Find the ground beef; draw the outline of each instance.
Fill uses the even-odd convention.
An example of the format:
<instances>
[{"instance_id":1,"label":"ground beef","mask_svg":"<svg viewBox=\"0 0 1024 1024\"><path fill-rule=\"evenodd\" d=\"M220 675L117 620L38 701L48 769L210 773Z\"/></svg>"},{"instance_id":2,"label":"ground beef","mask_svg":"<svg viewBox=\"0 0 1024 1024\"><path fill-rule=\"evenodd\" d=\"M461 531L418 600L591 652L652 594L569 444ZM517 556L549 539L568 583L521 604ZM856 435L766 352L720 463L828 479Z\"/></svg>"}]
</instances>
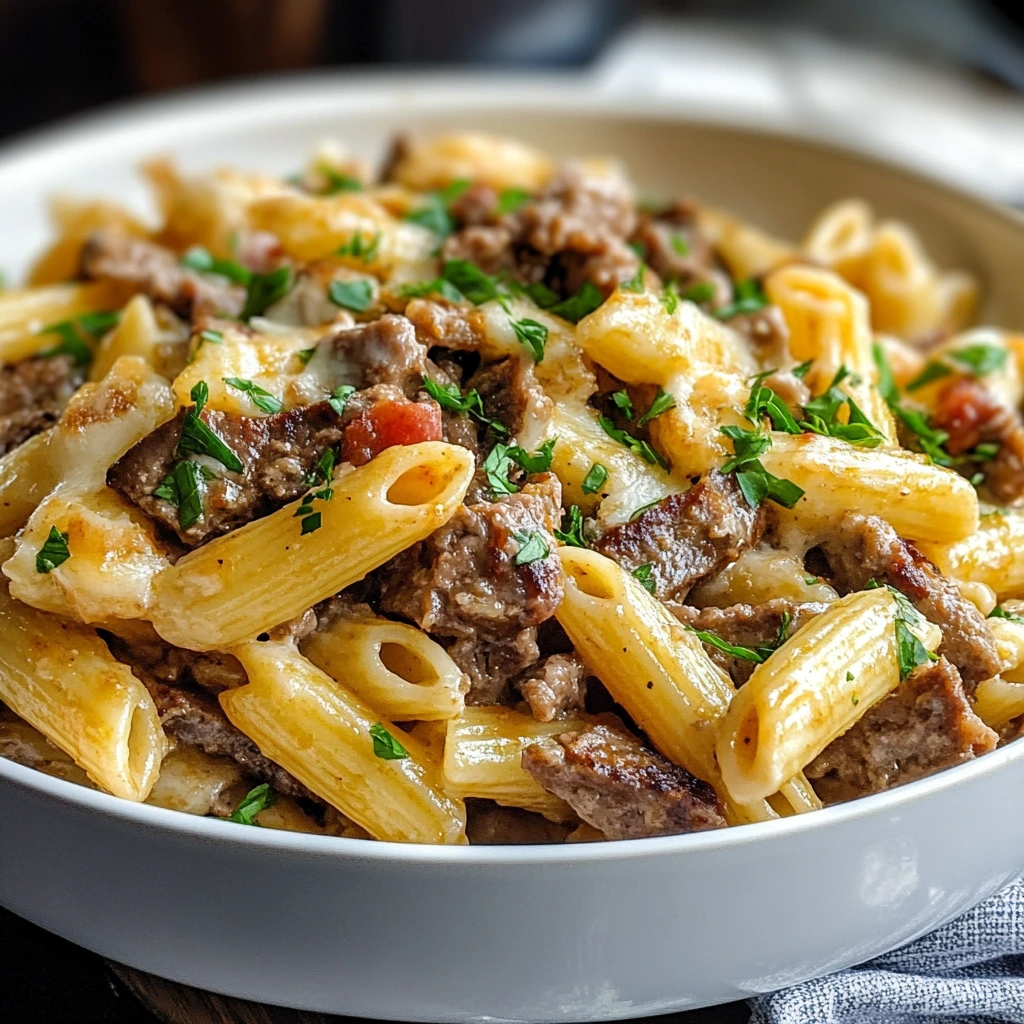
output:
<instances>
[{"instance_id":1,"label":"ground beef","mask_svg":"<svg viewBox=\"0 0 1024 1024\"><path fill-rule=\"evenodd\" d=\"M828 608L828 604L817 602L795 602L785 598L776 598L759 605L740 604L725 608L710 608L698 609L684 605L673 604L669 607L681 622L695 629L709 632L731 644L748 648L775 647L781 638L787 638L808 621ZM713 661L726 671L737 685L745 683L758 663L731 655L705 642L705 649ZM784 621L787 625L784 636L782 630Z\"/></svg>"},{"instance_id":2,"label":"ground beef","mask_svg":"<svg viewBox=\"0 0 1024 1024\"><path fill-rule=\"evenodd\" d=\"M157 244L111 231L92 234L83 247L81 261L82 274L86 279L117 281L137 288L152 299L167 306L179 315L189 318L195 311L237 317L242 311L245 301L245 289L213 275L201 275L182 266L179 257L171 250Z\"/></svg>"},{"instance_id":3,"label":"ground beef","mask_svg":"<svg viewBox=\"0 0 1024 1024\"><path fill-rule=\"evenodd\" d=\"M401 553L379 572L382 581L381 606L386 613L402 616L429 632L445 636L490 640L506 639L549 618L562 599L563 587L553 531L560 519L560 485L550 473L499 501L462 506L449 522L426 539ZM514 560L528 539L535 534L548 550L547 556L518 566Z\"/></svg>"},{"instance_id":4,"label":"ground beef","mask_svg":"<svg viewBox=\"0 0 1024 1024\"><path fill-rule=\"evenodd\" d=\"M905 595L923 616L941 628L943 639L938 651L957 667L970 694L981 680L999 674L1001 666L994 639L984 618L974 605L962 597L956 584L942 575L914 545L899 538L890 525L880 518L848 512L833 526L821 547L828 561L835 586L842 593L861 591L872 580L892 586Z\"/></svg>"},{"instance_id":5,"label":"ground beef","mask_svg":"<svg viewBox=\"0 0 1024 1024\"><path fill-rule=\"evenodd\" d=\"M456 664L469 678L470 686L465 699L471 705L511 704L513 693L512 682L538 661L540 656L537 640L537 627L522 629L510 638L490 641L467 637L448 642L447 652Z\"/></svg>"},{"instance_id":6,"label":"ground beef","mask_svg":"<svg viewBox=\"0 0 1024 1024\"><path fill-rule=\"evenodd\" d=\"M269 783L277 791L288 796L310 800L318 804L323 803L298 780L284 769L261 754L256 744L230 723L215 698L207 694L154 682L146 684L154 699L164 731L179 743L196 748L209 755L223 757L233 760L255 778Z\"/></svg>"},{"instance_id":7,"label":"ground beef","mask_svg":"<svg viewBox=\"0 0 1024 1024\"><path fill-rule=\"evenodd\" d=\"M519 434L529 419L550 417L554 404L545 394L535 376L532 360L511 356L482 367L470 377L466 387L479 391L487 415L503 424L513 437Z\"/></svg>"},{"instance_id":8,"label":"ground beef","mask_svg":"<svg viewBox=\"0 0 1024 1024\"><path fill-rule=\"evenodd\" d=\"M509 845L548 844L564 842L572 826L549 821L541 815L518 808L501 806L489 800L471 799L466 800L467 820L467 837L471 845Z\"/></svg>"},{"instance_id":9,"label":"ground beef","mask_svg":"<svg viewBox=\"0 0 1024 1024\"><path fill-rule=\"evenodd\" d=\"M693 585L736 559L743 550L757 542L764 528L763 511L751 509L739 489L734 477L713 470L687 492L669 496L633 520L609 530L596 544L597 549L630 571L650 562L656 595L663 600L682 601Z\"/></svg>"},{"instance_id":10,"label":"ground beef","mask_svg":"<svg viewBox=\"0 0 1024 1024\"><path fill-rule=\"evenodd\" d=\"M877 792L917 779L968 760L994 749L999 737L975 715L964 694L959 673L944 657L938 661L915 669L894 692L870 708L846 733L833 742L804 771L825 803L833 803Z\"/></svg>"},{"instance_id":11,"label":"ground beef","mask_svg":"<svg viewBox=\"0 0 1024 1024\"><path fill-rule=\"evenodd\" d=\"M665 281L675 280L681 292L698 283L709 282L715 289L714 301L718 304L729 302L731 290L727 276L718 267L711 246L700 231L697 222L697 209L691 202L679 201L666 209L651 213L641 213L632 241L641 248L646 263Z\"/></svg>"},{"instance_id":12,"label":"ground beef","mask_svg":"<svg viewBox=\"0 0 1024 1024\"><path fill-rule=\"evenodd\" d=\"M315 373L319 381L332 390L340 385L350 385L360 390L379 385L392 385L400 388L408 397L412 397L420 390L427 367L427 347L418 339L415 327L406 317L388 314L374 321L333 331L321 340L311 361L310 372Z\"/></svg>"},{"instance_id":13,"label":"ground beef","mask_svg":"<svg viewBox=\"0 0 1024 1024\"><path fill-rule=\"evenodd\" d=\"M55 424L71 397L84 380L83 368L78 366L70 354L49 357L31 358L10 366L0 367L0 455L5 454L31 437Z\"/></svg>"},{"instance_id":14,"label":"ground beef","mask_svg":"<svg viewBox=\"0 0 1024 1024\"><path fill-rule=\"evenodd\" d=\"M267 417L249 417L206 409L200 418L225 442L244 464L242 474L221 469L215 479L205 482L204 516L186 530L179 527L177 507L153 494L177 463L176 451L186 411L182 409L174 419L162 425L128 451L108 470L106 483L174 533L190 548L282 507L308 490L307 478L326 449L337 445L342 439L342 421L329 403L323 402Z\"/></svg>"},{"instance_id":15,"label":"ground beef","mask_svg":"<svg viewBox=\"0 0 1024 1024\"><path fill-rule=\"evenodd\" d=\"M760 358L765 361L776 362L788 354L789 329L780 307L768 305L752 313L741 313L726 319L725 323L745 337L756 349Z\"/></svg>"},{"instance_id":16,"label":"ground beef","mask_svg":"<svg viewBox=\"0 0 1024 1024\"><path fill-rule=\"evenodd\" d=\"M963 377L950 385L939 397L934 420L935 426L948 433L947 450L955 456L967 453L981 443L998 443L998 451L993 458L970 464L966 471L969 476L979 469L983 473L986 485L996 499L1005 503L1019 503L1024 497L1024 422L1019 411L1008 407L980 381Z\"/></svg>"},{"instance_id":17,"label":"ground beef","mask_svg":"<svg viewBox=\"0 0 1024 1024\"><path fill-rule=\"evenodd\" d=\"M479 314L474 310L444 302L425 299L413 299L406 308L405 315L414 328L417 339L428 349L439 347L452 351L461 351L478 352L484 341L484 329Z\"/></svg>"},{"instance_id":18,"label":"ground beef","mask_svg":"<svg viewBox=\"0 0 1024 1024\"><path fill-rule=\"evenodd\" d=\"M548 791L564 799L582 820L599 829L608 839L630 839L698 831L726 826L713 788L647 747L630 734L600 724L585 729L544 739L527 747L522 754L522 766Z\"/></svg>"},{"instance_id":19,"label":"ground beef","mask_svg":"<svg viewBox=\"0 0 1024 1024\"><path fill-rule=\"evenodd\" d=\"M444 260L468 260L487 274L496 275L504 271L516 269L512 245L514 234L512 229L506 225L494 224L490 225L470 225L449 236L444 242L441 255Z\"/></svg>"},{"instance_id":20,"label":"ground beef","mask_svg":"<svg viewBox=\"0 0 1024 1024\"><path fill-rule=\"evenodd\" d=\"M577 654L554 654L531 667L517 683L520 693L528 705L535 719L542 722L551 722L569 710L584 710L587 685L587 675L585 666Z\"/></svg>"}]
</instances>

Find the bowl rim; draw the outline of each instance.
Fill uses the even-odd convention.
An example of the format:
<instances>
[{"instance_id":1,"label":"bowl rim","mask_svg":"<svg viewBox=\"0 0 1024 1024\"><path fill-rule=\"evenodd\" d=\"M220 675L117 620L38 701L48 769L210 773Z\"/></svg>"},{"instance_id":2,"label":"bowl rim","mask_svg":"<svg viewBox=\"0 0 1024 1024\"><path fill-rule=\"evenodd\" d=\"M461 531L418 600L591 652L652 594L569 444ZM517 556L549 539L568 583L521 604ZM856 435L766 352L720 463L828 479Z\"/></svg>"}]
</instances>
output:
<instances>
[{"instance_id":1,"label":"bowl rim","mask_svg":"<svg viewBox=\"0 0 1024 1024\"><path fill-rule=\"evenodd\" d=\"M941 194L1005 226L1024 231L1024 214L924 172L858 149L795 130L761 127L744 116L707 118L675 101L618 96L598 87L592 76L578 73L500 73L374 70L354 72L324 71L270 75L176 91L169 94L108 105L20 134L0 146L0 179L59 153L91 146L100 134L120 136L123 142L143 141L179 118L206 127L228 119L234 128L295 115L295 103L303 103L303 113L328 109L356 93L366 109L411 101L410 121L418 114L531 108L542 114L574 114L598 120L627 117L660 124L688 126L805 148ZM1024 744L1015 742L970 761L896 788L809 813L705 832L642 839L566 844L482 846L446 846L344 838L264 828L230 829L224 821L129 801L55 777L0 757L0 783L23 789L48 802L101 815L109 821L127 822L167 836L279 852L305 857L446 866L492 865L527 866L616 861L705 852L798 836L809 829L837 828L862 818L897 814L908 804L924 801L947 789L967 785L1024 759Z\"/></svg>"}]
</instances>

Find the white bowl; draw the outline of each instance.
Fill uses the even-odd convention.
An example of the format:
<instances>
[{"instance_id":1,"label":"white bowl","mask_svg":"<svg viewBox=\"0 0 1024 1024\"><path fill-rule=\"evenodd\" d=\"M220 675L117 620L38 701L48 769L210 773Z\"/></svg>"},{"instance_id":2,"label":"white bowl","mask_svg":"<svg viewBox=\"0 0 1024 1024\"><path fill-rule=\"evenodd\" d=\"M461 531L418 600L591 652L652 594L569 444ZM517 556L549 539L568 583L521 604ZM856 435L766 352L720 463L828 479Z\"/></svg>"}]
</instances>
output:
<instances>
[{"instance_id":1,"label":"white bowl","mask_svg":"<svg viewBox=\"0 0 1024 1024\"><path fill-rule=\"evenodd\" d=\"M768 991L860 962L925 933L971 907L1024 870L1024 817L1016 811L1024 781L1024 742L895 791L810 815L698 835L570 847L442 848L391 845L250 829L129 803L50 778L0 759L0 903L47 929L133 967L213 991L300 1008L369 1017L429 1021L614 1019L712 1004ZM0 264L16 269L46 238L42 199L56 187L137 199L131 164L156 150L170 150L192 167L226 162L284 172L298 166L311 141L332 134L377 151L393 130L470 126L528 137L557 153L614 153L627 160L645 188L670 194L689 192L748 214L767 227L796 237L819 207L841 195L858 194L915 224L940 262L971 267L987 282L989 316L1012 327L1024 323L1024 293L1016 279L1024 258L1024 228L1016 216L894 167L805 141L684 121L679 113L632 110L569 80L433 79L389 76L280 81L130 108L38 135L0 155Z\"/></svg>"}]
</instances>

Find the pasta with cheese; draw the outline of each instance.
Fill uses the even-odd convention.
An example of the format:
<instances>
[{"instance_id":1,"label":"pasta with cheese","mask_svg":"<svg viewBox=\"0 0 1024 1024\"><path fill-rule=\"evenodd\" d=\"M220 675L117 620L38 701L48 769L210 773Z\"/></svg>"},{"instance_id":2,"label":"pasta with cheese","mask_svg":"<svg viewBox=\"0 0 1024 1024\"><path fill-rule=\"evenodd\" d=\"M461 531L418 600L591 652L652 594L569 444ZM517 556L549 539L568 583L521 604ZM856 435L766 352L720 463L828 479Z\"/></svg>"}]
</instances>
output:
<instances>
[{"instance_id":1,"label":"pasta with cheese","mask_svg":"<svg viewBox=\"0 0 1024 1024\"><path fill-rule=\"evenodd\" d=\"M971 324L980 286L967 271L938 265L912 227L853 199L836 202L799 239L776 236L726 210L687 200L641 201L625 167L607 158L562 159L512 138L456 132L402 140L378 174L366 153L326 141L288 178L228 167L185 174L164 157L145 165L157 215L148 221L106 200L63 198L54 204L55 237L22 286L0 294L0 755L125 798L240 825L364 840L440 844L620 841L771 821L897 786L978 757L1024 732L1024 456L1024 344L1018 334Z\"/></svg>"}]
</instances>

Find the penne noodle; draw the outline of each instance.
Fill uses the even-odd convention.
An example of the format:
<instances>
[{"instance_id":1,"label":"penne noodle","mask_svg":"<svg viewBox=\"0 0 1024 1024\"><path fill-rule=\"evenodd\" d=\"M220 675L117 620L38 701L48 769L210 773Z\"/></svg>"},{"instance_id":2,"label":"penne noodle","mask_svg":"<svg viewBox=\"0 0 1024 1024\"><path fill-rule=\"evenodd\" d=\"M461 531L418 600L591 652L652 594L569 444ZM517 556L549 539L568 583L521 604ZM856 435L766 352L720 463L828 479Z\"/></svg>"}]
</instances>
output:
<instances>
[{"instance_id":1,"label":"penne noodle","mask_svg":"<svg viewBox=\"0 0 1024 1024\"><path fill-rule=\"evenodd\" d=\"M98 786L119 797L135 801L145 801L155 783L167 744L151 696L129 668L114 659L99 636L90 628L71 623L29 607L11 597L4 578L0 576L0 699L74 759ZM8 541L3 553L11 551Z\"/></svg>"},{"instance_id":2,"label":"penne noodle","mask_svg":"<svg viewBox=\"0 0 1024 1024\"><path fill-rule=\"evenodd\" d=\"M332 500L315 502L322 517L322 527L303 536L296 514L302 499L190 552L158 577L154 583L152 622L158 633L169 642L195 650L221 649L254 637L273 626L290 619L346 587L447 522L460 506L474 471L473 457L466 449L441 442L424 442L410 446L389 448L367 464L335 478Z\"/></svg>"},{"instance_id":3,"label":"penne noodle","mask_svg":"<svg viewBox=\"0 0 1024 1024\"><path fill-rule=\"evenodd\" d=\"M522 766L522 750L541 738L581 728L586 723L578 717L543 723L526 714L505 707L484 706L466 708L462 714L448 721L444 750L444 778L447 791L462 798L487 798L505 806L516 807L541 814L549 820L563 822L576 820L574 813L564 801L546 791Z\"/></svg>"},{"instance_id":4,"label":"penne noodle","mask_svg":"<svg viewBox=\"0 0 1024 1024\"><path fill-rule=\"evenodd\" d=\"M979 525L977 494L968 481L954 472L932 464L925 456L894 448L865 449L836 438L807 434L795 435L773 432L771 448L760 458L768 472L799 485L805 492L792 509L797 522L810 533L834 520L838 509L850 509L887 520L902 537L917 541L950 542L970 538ZM941 507L942 515L934 514Z\"/></svg>"},{"instance_id":5,"label":"penne noodle","mask_svg":"<svg viewBox=\"0 0 1024 1024\"><path fill-rule=\"evenodd\" d=\"M703 207L698 210L697 219L698 225L728 269L732 277L738 280L761 277L777 267L794 259L797 253L792 245L773 236L744 220L719 209Z\"/></svg>"},{"instance_id":6,"label":"penne noodle","mask_svg":"<svg viewBox=\"0 0 1024 1024\"><path fill-rule=\"evenodd\" d=\"M991 587L999 599L1024 595L1024 512L1012 509L999 509L981 514L977 532L951 539L952 543L921 544L921 550L944 574L966 582L981 583Z\"/></svg>"},{"instance_id":7,"label":"penne noodle","mask_svg":"<svg viewBox=\"0 0 1024 1024\"><path fill-rule=\"evenodd\" d=\"M453 718L463 712L465 675L440 645L420 630L409 625L382 619L339 620L313 633L302 645L302 652L313 664L348 687L353 693L392 720L436 721Z\"/></svg>"},{"instance_id":8,"label":"penne noodle","mask_svg":"<svg viewBox=\"0 0 1024 1024\"><path fill-rule=\"evenodd\" d=\"M220 704L231 722L257 744L263 754L290 772L312 791L371 833L376 839L434 844L465 843L465 810L461 802L445 794L438 766L413 738L404 733L307 660L289 643L252 641L232 649L245 669L250 682L220 694ZM390 758L376 754L381 728L391 735Z\"/></svg>"},{"instance_id":9,"label":"penne noodle","mask_svg":"<svg viewBox=\"0 0 1024 1024\"><path fill-rule=\"evenodd\" d=\"M870 707L894 689L900 683L896 626L900 607L888 589L882 588L846 595L800 629L755 670L746 684L739 690L719 728L716 751L723 781L733 800L748 802L769 797L850 727ZM931 651L942 639L937 626L922 620L919 625L907 625Z\"/></svg>"},{"instance_id":10,"label":"penne noodle","mask_svg":"<svg viewBox=\"0 0 1024 1024\"><path fill-rule=\"evenodd\" d=\"M1000 675L980 682L974 694L973 710L989 728L999 731L1015 719L1024 715L1024 681L1009 681Z\"/></svg>"},{"instance_id":11,"label":"penne noodle","mask_svg":"<svg viewBox=\"0 0 1024 1024\"><path fill-rule=\"evenodd\" d=\"M591 550L565 547L558 550L566 577L565 597L556 614L580 655L661 753L716 788L731 823L766 819L775 815L761 797L751 801L735 801L723 785L714 752L715 726L727 712L735 691L730 679L709 659L697 637L687 629L632 576L609 559ZM786 794L802 802L797 788Z\"/></svg>"}]
</instances>

